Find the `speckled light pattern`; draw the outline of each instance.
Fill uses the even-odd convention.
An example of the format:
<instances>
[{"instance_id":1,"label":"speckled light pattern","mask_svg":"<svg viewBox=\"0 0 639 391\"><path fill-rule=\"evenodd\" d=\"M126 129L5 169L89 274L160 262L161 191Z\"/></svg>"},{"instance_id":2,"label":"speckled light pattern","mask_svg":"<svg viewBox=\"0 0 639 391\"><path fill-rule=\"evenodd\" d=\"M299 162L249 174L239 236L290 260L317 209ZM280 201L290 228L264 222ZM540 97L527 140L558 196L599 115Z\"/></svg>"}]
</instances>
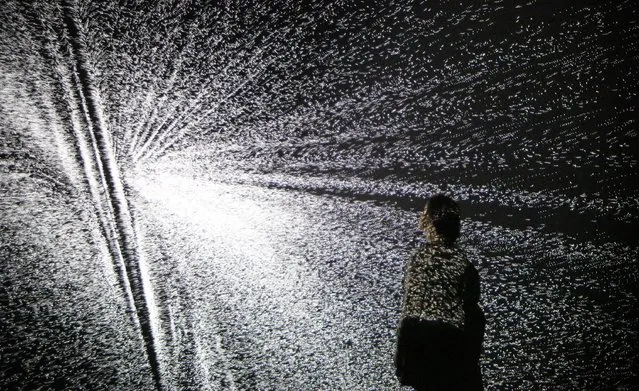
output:
<instances>
[{"instance_id":1,"label":"speckled light pattern","mask_svg":"<svg viewBox=\"0 0 639 391\"><path fill-rule=\"evenodd\" d=\"M470 279L474 278L473 288L478 287L476 271L470 278L471 271L467 271L471 266L461 250L455 246L449 246L430 244L412 252L404 270L402 317L413 317L433 321L441 321L455 326L463 330L465 314L464 309L464 299L474 296L475 301L471 304L477 304L477 291L469 293Z\"/></svg>"},{"instance_id":2,"label":"speckled light pattern","mask_svg":"<svg viewBox=\"0 0 639 391\"><path fill-rule=\"evenodd\" d=\"M401 300L404 265L411 251L424 242L416 226L426 198L443 191L460 201L462 220L461 248L479 271L487 326L481 363L487 390L629 390L638 386L638 201L636 108L638 37L636 8L631 1L603 1L568 4L491 2L437 6L422 2L289 1L285 2L109 1L67 0L44 2L7 0L0 9L0 259L0 389L41 389L316 390L399 390L392 364Z\"/></svg>"}]
</instances>

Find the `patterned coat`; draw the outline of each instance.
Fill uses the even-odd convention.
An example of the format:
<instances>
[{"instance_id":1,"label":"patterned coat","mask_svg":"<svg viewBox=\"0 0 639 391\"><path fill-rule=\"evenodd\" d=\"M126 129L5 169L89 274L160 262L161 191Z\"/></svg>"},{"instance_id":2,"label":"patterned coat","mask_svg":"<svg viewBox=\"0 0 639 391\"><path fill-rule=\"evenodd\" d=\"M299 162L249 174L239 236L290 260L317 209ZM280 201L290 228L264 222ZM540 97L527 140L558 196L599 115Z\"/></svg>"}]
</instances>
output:
<instances>
[{"instance_id":1,"label":"patterned coat","mask_svg":"<svg viewBox=\"0 0 639 391\"><path fill-rule=\"evenodd\" d=\"M480 292L479 277L476 269L461 250L456 247L442 244L427 244L413 252L407 264L404 279L404 294L402 310L402 318L414 317L426 320L438 320L455 326L463 330L467 327L466 310L478 305Z\"/></svg>"},{"instance_id":2,"label":"patterned coat","mask_svg":"<svg viewBox=\"0 0 639 391\"><path fill-rule=\"evenodd\" d=\"M485 319L481 308L478 303L480 292L479 277L477 271L461 250L453 246L440 243L432 243L421 247L413 252L406 266L404 281L404 294L395 360L397 376L401 384L413 386L418 390L443 389L462 390L483 390L479 360L485 325Z\"/></svg>"}]
</instances>

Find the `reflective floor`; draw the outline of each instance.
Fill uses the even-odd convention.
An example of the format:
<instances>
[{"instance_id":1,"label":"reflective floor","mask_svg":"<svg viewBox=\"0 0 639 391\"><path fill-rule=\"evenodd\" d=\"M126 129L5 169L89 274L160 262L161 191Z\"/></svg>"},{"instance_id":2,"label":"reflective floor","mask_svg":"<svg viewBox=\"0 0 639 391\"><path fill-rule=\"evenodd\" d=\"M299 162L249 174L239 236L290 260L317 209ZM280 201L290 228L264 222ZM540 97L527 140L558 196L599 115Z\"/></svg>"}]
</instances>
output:
<instances>
[{"instance_id":1,"label":"reflective floor","mask_svg":"<svg viewBox=\"0 0 639 391\"><path fill-rule=\"evenodd\" d=\"M586 5L511 5L502 3L434 8L425 3L273 2L231 1L210 6L192 2L94 2L65 0L46 4L7 1L0 14L0 125L0 389L335 390L399 390L392 362L404 264L410 250L424 240L417 229L418 212L429 195L443 191L459 199L464 219L460 244L480 273L487 330L481 364L487 390L630 390L638 385L638 291L636 90L637 18L632 2L596 2Z\"/></svg>"}]
</instances>

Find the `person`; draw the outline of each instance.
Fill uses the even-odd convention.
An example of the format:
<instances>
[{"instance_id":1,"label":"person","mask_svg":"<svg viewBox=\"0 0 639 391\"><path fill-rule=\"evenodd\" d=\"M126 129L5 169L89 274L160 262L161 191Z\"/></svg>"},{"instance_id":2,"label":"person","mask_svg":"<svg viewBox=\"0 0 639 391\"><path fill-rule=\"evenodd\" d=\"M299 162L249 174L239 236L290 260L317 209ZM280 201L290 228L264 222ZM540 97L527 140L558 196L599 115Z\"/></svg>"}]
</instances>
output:
<instances>
[{"instance_id":1,"label":"person","mask_svg":"<svg viewBox=\"0 0 639 391\"><path fill-rule=\"evenodd\" d=\"M480 290L479 277L477 270L455 243L460 234L461 223L458 204L449 196L438 194L429 199L421 216L419 225L426 237L427 243L413 251L406 265L403 288L404 290L401 317L397 331L397 348L395 356L396 374L401 384L411 386L417 390L483 390L482 377L479 362L485 327L485 318L479 303Z\"/></svg>"}]
</instances>

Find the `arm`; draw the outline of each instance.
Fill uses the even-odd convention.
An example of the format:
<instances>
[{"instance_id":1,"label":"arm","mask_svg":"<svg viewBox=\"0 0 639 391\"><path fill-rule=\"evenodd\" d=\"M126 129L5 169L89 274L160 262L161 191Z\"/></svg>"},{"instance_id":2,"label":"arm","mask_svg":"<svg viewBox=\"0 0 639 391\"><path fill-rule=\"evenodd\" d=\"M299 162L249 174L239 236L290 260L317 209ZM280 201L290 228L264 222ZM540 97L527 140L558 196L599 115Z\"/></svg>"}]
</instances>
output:
<instances>
[{"instance_id":1,"label":"arm","mask_svg":"<svg viewBox=\"0 0 639 391\"><path fill-rule=\"evenodd\" d=\"M485 317L482 309L479 305L480 291L480 282L479 275L475 267L469 263L465 274L464 295L465 329L469 338L469 343L472 347L471 352L471 357L474 361L478 361L482 346L485 329Z\"/></svg>"},{"instance_id":2,"label":"arm","mask_svg":"<svg viewBox=\"0 0 639 391\"><path fill-rule=\"evenodd\" d=\"M465 273L464 292L464 307L469 307L478 304L480 296L480 284L479 275L476 269L470 262L466 269Z\"/></svg>"},{"instance_id":3,"label":"arm","mask_svg":"<svg viewBox=\"0 0 639 391\"><path fill-rule=\"evenodd\" d=\"M407 347L407 343L404 331L404 327L403 316L407 299L409 275L411 271L411 267L414 253L411 253L404 266L404 272L402 286L402 297L400 321L396 332L397 338L397 344L394 359L396 370L396 375L402 385L404 382L404 371Z\"/></svg>"},{"instance_id":4,"label":"arm","mask_svg":"<svg viewBox=\"0 0 639 391\"><path fill-rule=\"evenodd\" d=\"M402 286L402 300L401 307L403 312L406 304L408 291L409 291L409 282L413 267L414 261L416 254L415 250L410 254L406 263L405 262L404 271Z\"/></svg>"}]
</instances>

